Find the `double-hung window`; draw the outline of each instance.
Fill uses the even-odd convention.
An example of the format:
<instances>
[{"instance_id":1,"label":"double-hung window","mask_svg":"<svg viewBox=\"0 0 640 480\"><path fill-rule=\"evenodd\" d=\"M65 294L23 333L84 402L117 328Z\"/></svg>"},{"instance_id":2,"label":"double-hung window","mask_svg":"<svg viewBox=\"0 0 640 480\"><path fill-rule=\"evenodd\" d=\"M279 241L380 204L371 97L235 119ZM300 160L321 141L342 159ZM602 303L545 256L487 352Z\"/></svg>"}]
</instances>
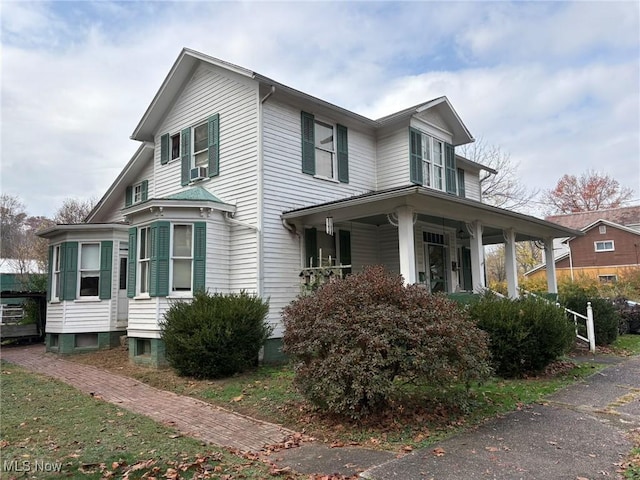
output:
<instances>
[{"instance_id":1,"label":"double-hung window","mask_svg":"<svg viewBox=\"0 0 640 480\"><path fill-rule=\"evenodd\" d=\"M302 172L325 179L336 180L342 183L349 183L349 163L348 134L347 127L318 120L311 113L301 112L302 154Z\"/></svg>"},{"instance_id":2,"label":"double-hung window","mask_svg":"<svg viewBox=\"0 0 640 480\"><path fill-rule=\"evenodd\" d=\"M127 187L125 193L125 208L135 204L146 201L148 198L148 180L140 181L142 182Z\"/></svg>"},{"instance_id":3,"label":"double-hung window","mask_svg":"<svg viewBox=\"0 0 640 480\"><path fill-rule=\"evenodd\" d=\"M594 242L595 251L597 252L601 252L614 251L615 249L613 240L606 240L604 241L598 241Z\"/></svg>"},{"instance_id":4,"label":"double-hung window","mask_svg":"<svg viewBox=\"0 0 640 480\"><path fill-rule=\"evenodd\" d=\"M193 227L189 224L173 224L171 265L172 271L172 292L192 291L192 273L193 251Z\"/></svg>"},{"instance_id":5,"label":"double-hung window","mask_svg":"<svg viewBox=\"0 0 640 480\"><path fill-rule=\"evenodd\" d=\"M151 250L150 227L141 227L139 230L139 237L138 241L139 245L139 254L138 256L139 294L149 294L150 276L150 260Z\"/></svg>"},{"instance_id":6,"label":"double-hung window","mask_svg":"<svg viewBox=\"0 0 640 480\"><path fill-rule=\"evenodd\" d=\"M202 180L207 177L213 177L219 175L219 155L220 133L219 129L220 119L219 114L214 114L205 120L199 121L191 126L185 127L178 133L173 134L167 133L160 136L160 164L164 165L171 161L179 158L181 162L181 184L185 186L194 181Z\"/></svg>"},{"instance_id":7,"label":"double-hung window","mask_svg":"<svg viewBox=\"0 0 640 480\"><path fill-rule=\"evenodd\" d=\"M56 245L53 249L53 262L52 297L53 300L59 300L61 297L61 245Z\"/></svg>"},{"instance_id":8,"label":"double-hung window","mask_svg":"<svg viewBox=\"0 0 640 480\"><path fill-rule=\"evenodd\" d=\"M205 289L206 269L206 234L207 226L205 222L175 223L162 220L140 228L132 227L129 231L129 270L127 294L131 299L136 295L154 297L165 297L174 294L182 295ZM132 264L138 267L132 268Z\"/></svg>"},{"instance_id":9,"label":"double-hung window","mask_svg":"<svg viewBox=\"0 0 640 480\"><path fill-rule=\"evenodd\" d=\"M80 246L80 266L79 271L80 275L79 294L80 297L97 297L99 293L100 267L100 243L82 243Z\"/></svg>"},{"instance_id":10,"label":"double-hung window","mask_svg":"<svg viewBox=\"0 0 640 480\"><path fill-rule=\"evenodd\" d=\"M454 147L446 142L412 128L410 128L410 180L415 183L456 195L460 194L458 183L459 175L456 166Z\"/></svg>"}]
</instances>

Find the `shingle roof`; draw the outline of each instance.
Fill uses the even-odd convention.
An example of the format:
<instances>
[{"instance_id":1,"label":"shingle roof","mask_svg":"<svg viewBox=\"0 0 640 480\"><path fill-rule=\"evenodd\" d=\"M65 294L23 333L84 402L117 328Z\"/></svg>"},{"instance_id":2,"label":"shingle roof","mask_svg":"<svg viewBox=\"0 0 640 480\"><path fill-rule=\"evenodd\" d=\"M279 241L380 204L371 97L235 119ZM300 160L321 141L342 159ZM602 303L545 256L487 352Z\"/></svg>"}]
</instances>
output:
<instances>
[{"instance_id":1,"label":"shingle roof","mask_svg":"<svg viewBox=\"0 0 640 480\"><path fill-rule=\"evenodd\" d=\"M576 230L580 230L599 220L606 220L610 222L625 226L640 225L640 206L631 206L612 209L585 212L581 212L561 215L547 216L545 220Z\"/></svg>"},{"instance_id":2,"label":"shingle roof","mask_svg":"<svg viewBox=\"0 0 640 480\"><path fill-rule=\"evenodd\" d=\"M196 200L211 201L219 203L223 203L220 199L203 188L198 186L177 193L164 198L167 200Z\"/></svg>"}]
</instances>

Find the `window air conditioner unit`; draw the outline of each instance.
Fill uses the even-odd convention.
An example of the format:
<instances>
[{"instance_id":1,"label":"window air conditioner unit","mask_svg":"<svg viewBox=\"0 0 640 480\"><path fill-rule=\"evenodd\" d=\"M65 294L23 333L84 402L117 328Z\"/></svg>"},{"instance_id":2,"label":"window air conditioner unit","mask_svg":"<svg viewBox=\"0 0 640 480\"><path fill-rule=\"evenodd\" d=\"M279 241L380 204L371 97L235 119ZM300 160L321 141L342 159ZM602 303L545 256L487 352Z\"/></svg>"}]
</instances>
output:
<instances>
[{"instance_id":1,"label":"window air conditioner unit","mask_svg":"<svg viewBox=\"0 0 640 480\"><path fill-rule=\"evenodd\" d=\"M195 181L204 179L207 175L207 167L200 166L198 167L191 168L190 173L190 181Z\"/></svg>"}]
</instances>

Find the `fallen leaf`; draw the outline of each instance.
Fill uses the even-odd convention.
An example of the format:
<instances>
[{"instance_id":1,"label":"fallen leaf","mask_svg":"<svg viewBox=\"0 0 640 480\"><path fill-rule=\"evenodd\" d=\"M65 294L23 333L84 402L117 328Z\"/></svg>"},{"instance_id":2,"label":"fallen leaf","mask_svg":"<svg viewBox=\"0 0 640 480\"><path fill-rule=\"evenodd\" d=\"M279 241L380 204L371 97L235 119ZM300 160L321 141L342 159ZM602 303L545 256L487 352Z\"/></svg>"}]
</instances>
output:
<instances>
[{"instance_id":1,"label":"fallen leaf","mask_svg":"<svg viewBox=\"0 0 640 480\"><path fill-rule=\"evenodd\" d=\"M239 396L232 398L232 401L235 402L239 402L243 399L243 395L239 395Z\"/></svg>"},{"instance_id":2,"label":"fallen leaf","mask_svg":"<svg viewBox=\"0 0 640 480\"><path fill-rule=\"evenodd\" d=\"M496 452L500 451L500 448L492 446L488 447L485 447L486 450L490 452Z\"/></svg>"},{"instance_id":3,"label":"fallen leaf","mask_svg":"<svg viewBox=\"0 0 640 480\"><path fill-rule=\"evenodd\" d=\"M433 449L432 453L436 456L440 457L445 455L445 453L446 453L444 449L440 447L436 447L438 448Z\"/></svg>"}]
</instances>

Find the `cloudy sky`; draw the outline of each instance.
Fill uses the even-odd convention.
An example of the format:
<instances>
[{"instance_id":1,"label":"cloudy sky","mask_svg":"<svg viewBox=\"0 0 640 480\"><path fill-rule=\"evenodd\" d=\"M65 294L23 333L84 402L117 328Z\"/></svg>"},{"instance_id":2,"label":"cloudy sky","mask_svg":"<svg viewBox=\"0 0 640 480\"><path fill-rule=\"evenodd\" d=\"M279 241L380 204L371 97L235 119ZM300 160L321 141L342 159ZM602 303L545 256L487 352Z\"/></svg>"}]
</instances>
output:
<instances>
[{"instance_id":1,"label":"cloudy sky","mask_svg":"<svg viewBox=\"0 0 640 480\"><path fill-rule=\"evenodd\" d=\"M139 145L129 137L183 47L188 47L241 66L373 119L446 94L474 136L509 153L523 182L532 188L550 189L564 173L580 175L590 169L606 173L635 190L634 200L640 198L640 4L636 2L347 2L238 2L37 2L1 0L1 189L22 198L30 215L52 216L65 198L100 198Z\"/></svg>"}]
</instances>

